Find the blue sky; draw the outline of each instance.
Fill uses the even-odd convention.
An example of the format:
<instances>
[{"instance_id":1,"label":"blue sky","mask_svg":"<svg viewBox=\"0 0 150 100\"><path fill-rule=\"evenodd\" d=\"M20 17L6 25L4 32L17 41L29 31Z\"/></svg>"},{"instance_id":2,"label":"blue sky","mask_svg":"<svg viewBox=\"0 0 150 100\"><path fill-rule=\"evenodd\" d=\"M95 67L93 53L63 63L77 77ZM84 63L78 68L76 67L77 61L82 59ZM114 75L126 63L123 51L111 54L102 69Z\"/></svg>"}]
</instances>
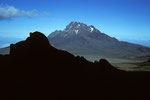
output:
<instances>
[{"instance_id":1,"label":"blue sky","mask_svg":"<svg viewBox=\"0 0 150 100\"><path fill-rule=\"evenodd\" d=\"M6 44L10 43L12 38L12 42L19 40L24 39L28 36L29 32L38 31L42 32L43 33L47 36L48 35L52 32L56 30L63 30L67 24L68 24L72 21L75 21L82 22L89 25L93 25L102 32L103 32L113 37L115 37L119 39L120 40L132 42L150 46L150 10L150 0L0 0L0 43L4 45L4 39L9 39L8 43L5 42L5 44Z\"/></svg>"}]
</instances>

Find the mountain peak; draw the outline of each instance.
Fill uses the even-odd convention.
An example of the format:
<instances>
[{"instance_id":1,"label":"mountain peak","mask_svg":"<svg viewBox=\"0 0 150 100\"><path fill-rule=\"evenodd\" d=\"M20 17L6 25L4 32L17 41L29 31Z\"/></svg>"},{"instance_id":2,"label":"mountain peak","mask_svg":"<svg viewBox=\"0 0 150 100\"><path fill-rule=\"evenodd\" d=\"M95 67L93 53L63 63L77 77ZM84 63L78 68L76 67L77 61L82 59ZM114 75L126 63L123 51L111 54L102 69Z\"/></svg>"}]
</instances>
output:
<instances>
[{"instance_id":1,"label":"mountain peak","mask_svg":"<svg viewBox=\"0 0 150 100\"><path fill-rule=\"evenodd\" d=\"M76 33L77 35L80 31L80 34L82 32L83 34L83 30L85 32L100 32L92 25L89 26L83 23L79 22L72 22L68 25L67 25L64 31L71 33Z\"/></svg>"},{"instance_id":2,"label":"mountain peak","mask_svg":"<svg viewBox=\"0 0 150 100\"><path fill-rule=\"evenodd\" d=\"M88 26L86 24L79 22L71 21L73 22L69 22L71 23L66 27L78 26L78 27L83 26Z\"/></svg>"},{"instance_id":3,"label":"mountain peak","mask_svg":"<svg viewBox=\"0 0 150 100\"><path fill-rule=\"evenodd\" d=\"M76 28L76 29L79 28L83 27L87 27L87 25L79 22L71 22L71 23L67 25L65 30L68 30Z\"/></svg>"}]
</instances>

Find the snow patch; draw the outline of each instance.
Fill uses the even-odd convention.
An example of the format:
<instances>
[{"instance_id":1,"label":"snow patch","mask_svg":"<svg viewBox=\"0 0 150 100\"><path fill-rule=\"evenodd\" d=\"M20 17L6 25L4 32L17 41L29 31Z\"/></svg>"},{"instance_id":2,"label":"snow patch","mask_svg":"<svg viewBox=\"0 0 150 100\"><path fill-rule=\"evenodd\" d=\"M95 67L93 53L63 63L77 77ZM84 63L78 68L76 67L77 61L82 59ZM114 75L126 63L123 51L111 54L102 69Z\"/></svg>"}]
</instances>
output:
<instances>
[{"instance_id":1,"label":"snow patch","mask_svg":"<svg viewBox=\"0 0 150 100\"><path fill-rule=\"evenodd\" d=\"M93 32L94 28L92 27L90 27L90 31Z\"/></svg>"},{"instance_id":2,"label":"snow patch","mask_svg":"<svg viewBox=\"0 0 150 100\"><path fill-rule=\"evenodd\" d=\"M79 30L75 30L75 33L78 34Z\"/></svg>"}]
</instances>

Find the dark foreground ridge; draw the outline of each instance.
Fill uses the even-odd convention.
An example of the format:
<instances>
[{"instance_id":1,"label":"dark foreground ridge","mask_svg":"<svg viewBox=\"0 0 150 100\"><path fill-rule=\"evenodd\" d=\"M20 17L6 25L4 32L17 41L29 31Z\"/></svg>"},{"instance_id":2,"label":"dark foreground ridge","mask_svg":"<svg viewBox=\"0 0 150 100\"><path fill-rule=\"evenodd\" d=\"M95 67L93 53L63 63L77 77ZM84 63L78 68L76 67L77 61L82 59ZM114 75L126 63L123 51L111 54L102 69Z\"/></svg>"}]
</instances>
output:
<instances>
[{"instance_id":1,"label":"dark foreground ridge","mask_svg":"<svg viewBox=\"0 0 150 100\"><path fill-rule=\"evenodd\" d=\"M95 100L107 100L126 100L133 99L131 100L140 99L144 100L148 98L149 92L145 91L150 89L150 84L149 80L150 72L127 72L119 70L115 68L104 59L94 63L88 61L82 57L77 56L77 57L65 51L58 50L50 45L48 40L43 34L38 32L33 32L35 33L30 33L30 37L29 37L24 41L14 44L10 45L10 55L0 55L0 65L1 63L0 72L0 81L1 85L0 86L1 94L0 98L3 98L0 100L88 100L86 99Z\"/></svg>"}]
</instances>

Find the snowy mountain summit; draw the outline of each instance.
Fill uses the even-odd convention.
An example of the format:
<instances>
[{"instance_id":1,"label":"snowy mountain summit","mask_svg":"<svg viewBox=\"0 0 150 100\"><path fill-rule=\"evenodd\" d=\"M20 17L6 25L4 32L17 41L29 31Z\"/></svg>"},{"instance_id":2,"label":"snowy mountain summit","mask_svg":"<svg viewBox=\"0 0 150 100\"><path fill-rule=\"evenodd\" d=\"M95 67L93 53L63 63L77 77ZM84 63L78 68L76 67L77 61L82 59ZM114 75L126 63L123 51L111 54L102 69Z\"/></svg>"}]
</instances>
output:
<instances>
[{"instance_id":1,"label":"snowy mountain summit","mask_svg":"<svg viewBox=\"0 0 150 100\"><path fill-rule=\"evenodd\" d=\"M55 32L51 33L52 34L48 36L51 37L53 37L58 36L58 35L62 37L66 37L66 38L73 35L81 35L79 36L84 35L84 36L92 33L99 33L101 32L92 25L88 26L86 24L78 22L71 22L71 23L67 25L65 29L63 31L57 30Z\"/></svg>"},{"instance_id":2,"label":"snowy mountain summit","mask_svg":"<svg viewBox=\"0 0 150 100\"><path fill-rule=\"evenodd\" d=\"M91 25L92 26L87 26L86 24L78 22L72 22L68 25L67 26L64 31L71 33L77 33L75 34L81 33L85 31L86 32L99 32L95 27Z\"/></svg>"}]
</instances>

